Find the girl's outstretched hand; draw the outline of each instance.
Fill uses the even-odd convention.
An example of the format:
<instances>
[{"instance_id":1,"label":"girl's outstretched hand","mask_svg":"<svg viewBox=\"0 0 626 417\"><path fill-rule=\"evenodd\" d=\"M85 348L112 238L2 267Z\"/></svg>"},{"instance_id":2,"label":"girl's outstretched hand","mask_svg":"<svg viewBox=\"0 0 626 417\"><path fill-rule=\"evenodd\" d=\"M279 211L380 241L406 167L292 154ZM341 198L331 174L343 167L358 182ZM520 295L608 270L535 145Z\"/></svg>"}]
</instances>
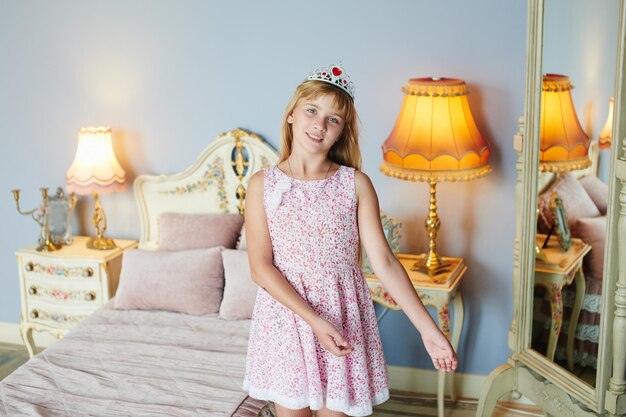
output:
<instances>
[{"instance_id":1,"label":"girl's outstretched hand","mask_svg":"<svg viewBox=\"0 0 626 417\"><path fill-rule=\"evenodd\" d=\"M352 352L354 349L332 324L323 318L320 317L312 326L312 328L317 337L324 348L336 356L345 356Z\"/></svg>"},{"instance_id":2,"label":"girl's outstretched hand","mask_svg":"<svg viewBox=\"0 0 626 417\"><path fill-rule=\"evenodd\" d=\"M422 333L422 339L426 349L430 356L436 369L448 372L455 370L458 363L457 356L448 340L440 330L436 328L432 330Z\"/></svg>"}]
</instances>

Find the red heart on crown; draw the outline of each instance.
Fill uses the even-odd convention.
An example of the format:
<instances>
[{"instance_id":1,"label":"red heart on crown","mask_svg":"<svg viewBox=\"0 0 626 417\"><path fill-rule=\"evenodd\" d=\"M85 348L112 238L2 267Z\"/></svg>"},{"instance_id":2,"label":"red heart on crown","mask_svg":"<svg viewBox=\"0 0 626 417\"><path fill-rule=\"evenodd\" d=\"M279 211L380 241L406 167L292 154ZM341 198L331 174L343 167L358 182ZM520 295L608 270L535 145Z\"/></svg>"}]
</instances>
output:
<instances>
[{"instance_id":1,"label":"red heart on crown","mask_svg":"<svg viewBox=\"0 0 626 417\"><path fill-rule=\"evenodd\" d=\"M337 67L333 67L332 70L333 75L336 77L342 74L342 70L341 69Z\"/></svg>"}]
</instances>

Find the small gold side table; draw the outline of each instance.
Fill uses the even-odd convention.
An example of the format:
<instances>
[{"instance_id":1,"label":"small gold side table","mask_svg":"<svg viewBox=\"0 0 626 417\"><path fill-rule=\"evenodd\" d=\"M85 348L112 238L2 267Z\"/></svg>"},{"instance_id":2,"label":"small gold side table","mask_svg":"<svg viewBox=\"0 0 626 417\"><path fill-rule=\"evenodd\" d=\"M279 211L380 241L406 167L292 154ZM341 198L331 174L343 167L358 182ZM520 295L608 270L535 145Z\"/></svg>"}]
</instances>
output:
<instances>
[{"instance_id":1,"label":"small gold side table","mask_svg":"<svg viewBox=\"0 0 626 417\"><path fill-rule=\"evenodd\" d=\"M451 266L449 271L439 274L431 278L425 273L410 270L412 266L417 260L419 255L403 254L398 254L397 257L405 269L415 289L425 306L436 307L438 315L438 326L449 340L456 352L459 343L464 317L464 307L459 285L462 277L467 269L462 258L442 258L444 262L449 262ZM385 307L385 309L378 318L379 322L389 310L400 310L400 308L384 288L376 276L373 274L365 276L373 301ZM439 417L444 417L444 391L446 372L439 370L438 379L437 400ZM456 401L456 395L452 372L448 381L448 388L452 401ZM454 313L454 320L451 331L449 308L450 301L453 303Z\"/></svg>"},{"instance_id":2,"label":"small gold side table","mask_svg":"<svg viewBox=\"0 0 626 417\"><path fill-rule=\"evenodd\" d=\"M559 335L562 327L563 313L562 291L563 287L575 281L575 299L568 328L566 348L567 356L567 365L570 371L574 369L573 348L574 338L586 288L585 279L582 269L583 257L591 250L591 246L576 238L572 238L572 247L566 252L562 252L556 236L551 236L547 247L542 249L547 259L547 263L536 259L535 266L535 285L543 286L546 290L549 298L551 309L551 319L550 332L546 354L547 359L553 360ZM545 234L537 234L536 243L540 248L546 238Z\"/></svg>"}]
</instances>

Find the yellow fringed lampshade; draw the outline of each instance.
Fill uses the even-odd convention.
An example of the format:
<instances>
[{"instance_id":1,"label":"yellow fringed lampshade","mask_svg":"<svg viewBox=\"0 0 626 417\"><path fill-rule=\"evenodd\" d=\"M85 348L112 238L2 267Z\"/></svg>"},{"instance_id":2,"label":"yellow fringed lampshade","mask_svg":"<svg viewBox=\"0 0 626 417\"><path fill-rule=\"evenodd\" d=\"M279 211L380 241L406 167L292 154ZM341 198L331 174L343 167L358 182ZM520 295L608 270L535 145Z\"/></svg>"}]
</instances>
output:
<instances>
[{"instance_id":1,"label":"yellow fringed lampshade","mask_svg":"<svg viewBox=\"0 0 626 417\"><path fill-rule=\"evenodd\" d=\"M381 170L384 174L401 179L415 181L427 181L431 178L441 181L466 181L489 173L491 169L488 164L490 153L489 146L478 130L472 116L467 98L468 91L465 82L459 79L441 78L413 78L402 89L405 95L401 110L393 130L382 146L383 156Z\"/></svg>"},{"instance_id":2,"label":"yellow fringed lampshade","mask_svg":"<svg viewBox=\"0 0 626 417\"><path fill-rule=\"evenodd\" d=\"M556 74L546 74L543 78L541 105L540 130L540 170L546 172L562 172L586 168L590 165L588 151L590 140L583 130L577 117L570 92L573 88L567 76Z\"/></svg>"},{"instance_id":3,"label":"yellow fringed lampshade","mask_svg":"<svg viewBox=\"0 0 626 417\"><path fill-rule=\"evenodd\" d=\"M411 269L422 271L432 277L448 270L451 264L437 254L436 239L441 224L437 213L436 188L437 181L466 181L489 173L491 169L488 164L490 153L490 148L478 130L472 116L467 99L468 89L461 79L439 78L413 78L402 89L405 95L398 119L391 133L382 146L383 158L380 169L386 175L405 180L429 182L430 188L429 213L424 223L429 239L429 249L427 254L421 255Z\"/></svg>"},{"instance_id":4,"label":"yellow fringed lampshade","mask_svg":"<svg viewBox=\"0 0 626 417\"><path fill-rule=\"evenodd\" d=\"M79 129L79 140L75 158L66 175L67 190L81 195L95 193L104 194L125 190L125 173L118 161L113 151L111 135L111 129L104 127L88 127Z\"/></svg>"},{"instance_id":5,"label":"yellow fringed lampshade","mask_svg":"<svg viewBox=\"0 0 626 417\"><path fill-rule=\"evenodd\" d=\"M612 96L609 101L609 109L607 119L603 128L599 135L599 148L602 150L610 149L612 141L612 131L613 117L614 99Z\"/></svg>"}]
</instances>

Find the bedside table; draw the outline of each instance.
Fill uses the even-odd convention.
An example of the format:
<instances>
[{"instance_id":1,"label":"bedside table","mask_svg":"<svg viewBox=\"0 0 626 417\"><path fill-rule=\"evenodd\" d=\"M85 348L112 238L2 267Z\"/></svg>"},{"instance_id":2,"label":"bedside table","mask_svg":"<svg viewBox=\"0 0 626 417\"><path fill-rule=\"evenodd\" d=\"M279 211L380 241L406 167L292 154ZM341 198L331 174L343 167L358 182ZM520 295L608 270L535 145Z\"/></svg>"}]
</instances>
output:
<instances>
[{"instance_id":1,"label":"bedside table","mask_svg":"<svg viewBox=\"0 0 626 417\"><path fill-rule=\"evenodd\" d=\"M35 245L16 251L19 274L22 310L20 328L22 338L31 357L35 354L35 346L32 336L32 331L46 331L59 338L63 337L70 329L112 297L117 289L121 267L122 253L127 249L137 247L138 242L130 240L115 240L117 248L103 251L86 248L86 243L89 238L76 236L72 244L53 252L38 252Z\"/></svg>"},{"instance_id":2,"label":"bedside table","mask_svg":"<svg viewBox=\"0 0 626 417\"><path fill-rule=\"evenodd\" d=\"M575 298L569 324L566 344L567 366L572 372L574 368L573 347L575 334L586 288L585 278L583 272L582 264L584 256L591 250L591 246L587 244L578 238L572 238L572 244L568 252L562 252L556 236L551 236L547 247L542 249L547 259L547 263L536 258L535 265L535 285L539 285L545 288L550 302L551 310L551 321L546 358L554 360L557 341L562 327L563 313L562 288L575 281ZM536 245L540 248L546 238L546 234L536 234Z\"/></svg>"},{"instance_id":3,"label":"bedside table","mask_svg":"<svg viewBox=\"0 0 626 417\"><path fill-rule=\"evenodd\" d=\"M464 309L462 297L459 288L460 281L467 269L462 258L441 258L451 264L449 271L437 275L432 278L424 273L410 269L417 260L419 255L397 254L398 259L406 271L415 289L424 305L436 307L438 315L438 325L456 351L458 347L464 316ZM384 311L378 318L379 323L389 309L400 310L400 308L384 288L376 275L365 275L373 301L385 307ZM437 399L438 405L438 417L444 417L444 389L446 372L439 370L438 377ZM449 389L452 400L456 402L456 395L453 380L453 371L449 382ZM452 300L454 310L454 320L451 333L449 305ZM432 282L434 277L437 282Z\"/></svg>"}]
</instances>

